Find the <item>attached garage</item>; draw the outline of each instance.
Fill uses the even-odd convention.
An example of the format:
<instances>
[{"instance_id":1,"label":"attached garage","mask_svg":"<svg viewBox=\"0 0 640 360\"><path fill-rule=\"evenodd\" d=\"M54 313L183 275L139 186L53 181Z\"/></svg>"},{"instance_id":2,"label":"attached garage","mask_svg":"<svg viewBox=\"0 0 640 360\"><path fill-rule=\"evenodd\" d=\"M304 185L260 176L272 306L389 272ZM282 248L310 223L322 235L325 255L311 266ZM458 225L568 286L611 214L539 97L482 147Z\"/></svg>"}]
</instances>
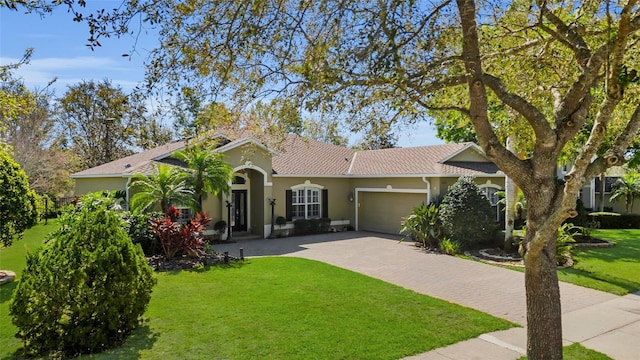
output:
<instances>
[{"instance_id":1,"label":"attached garage","mask_svg":"<svg viewBox=\"0 0 640 360\"><path fill-rule=\"evenodd\" d=\"M358 230L377 232L392 234L398 234L402 218L409 215L414 207L427 200L427 195L426 190L414 190L411 192L406 192L412 190L399 191L391 192L382 190L378 191L370 191L357 191L357 202L356 226Z\"/></svg>"}]
</instances>

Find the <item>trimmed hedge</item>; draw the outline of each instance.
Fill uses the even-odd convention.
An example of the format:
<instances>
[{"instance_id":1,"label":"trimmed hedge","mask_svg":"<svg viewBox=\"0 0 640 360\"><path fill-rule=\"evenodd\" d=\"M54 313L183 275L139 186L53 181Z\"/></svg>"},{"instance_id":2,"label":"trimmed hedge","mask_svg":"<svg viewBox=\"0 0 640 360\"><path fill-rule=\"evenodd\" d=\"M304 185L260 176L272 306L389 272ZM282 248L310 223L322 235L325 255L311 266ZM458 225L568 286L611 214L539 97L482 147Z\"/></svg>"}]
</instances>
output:
<instances>
[{"instance_id":1,"label":"trimmed hedge","mask_svg":"<svg viewBox=\"0 0 640 360\"><path fill-rule=\"evenodd\" d=\"M600 229L640 229L640 214L623 214L604 212L598 212L589 214L592 220L598 223Z\"/></svg>"},{"instance_id":2,"label":"trimmed hedge","mask_svg":"<svg viewBox=\"0 0 640 360\"><path fill-rule=\"evenodd\" d=\"M297 235L313 234L318 233L329 232L330 230L331 219L327 218L321 218L319 219L298 219L293 221L296 236Z\"/></svg>"}]
</instances>

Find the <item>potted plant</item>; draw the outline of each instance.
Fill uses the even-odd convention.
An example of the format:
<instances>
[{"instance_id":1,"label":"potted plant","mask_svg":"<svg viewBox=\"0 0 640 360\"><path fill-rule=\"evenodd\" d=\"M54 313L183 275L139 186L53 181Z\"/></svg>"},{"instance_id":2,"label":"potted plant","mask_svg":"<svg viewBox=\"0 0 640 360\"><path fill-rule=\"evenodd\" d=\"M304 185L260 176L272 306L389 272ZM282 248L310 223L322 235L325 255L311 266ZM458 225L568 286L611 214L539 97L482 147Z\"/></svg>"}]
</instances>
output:
<instances>
[{"instance_id":1,"label":"potted plant","mask_svg":"<svg viewBox=\"0 0 640 360\"><path fill-rule=\"evenodd\" d=\"M286 225L287 221L286 220L283 216L279 216L275 219L275 223L279 226L279 236L283 236L284 237L288 236L288 229L282 229L282 225Z\"/></svg>"},{"instance_id":2,"label":"potted plant","mask_svg":"<svg viewBox=\"0 0 640 360\"><path fill-rule=\"evenodd\" d=\"M227 224L224 220L220 220L215 223L213 228L220 236L220 240L224 241L226 240L228 236L227 231Z\"/></svg>"}]
</instances>

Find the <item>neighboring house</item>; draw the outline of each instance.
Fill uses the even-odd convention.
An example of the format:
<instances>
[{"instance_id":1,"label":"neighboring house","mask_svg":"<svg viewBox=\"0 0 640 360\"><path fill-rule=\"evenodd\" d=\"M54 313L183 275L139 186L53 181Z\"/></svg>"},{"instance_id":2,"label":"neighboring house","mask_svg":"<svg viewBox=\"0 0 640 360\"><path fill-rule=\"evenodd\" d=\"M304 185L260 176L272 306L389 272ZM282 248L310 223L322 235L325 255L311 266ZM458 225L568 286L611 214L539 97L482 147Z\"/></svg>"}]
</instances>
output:
<instances>
[{"instance_id":1,"label":"neighboring house","mask_svg":"<svg viewBox=\"0 0 640 360\"><path fill-rule=\"evenodd\" d=\"M619 213L626 213L626 205L624 199L616 202L611 202L610 199L612 195L612 185L627 172L623 166L616 166L607 170L605 175L604 204L605 211L611 211ZM601 178L598 176L593 179L581 189L579 196L587 210L596 212L600 210L600 206L602 202L601 190L602 192ZM571 163L566 164L561 164L558 168L557 174L559 178L563 178L571 169ZM640 213L640 201L634 205L633 213Z\"/></svg>"},{"instance_id":2,"label":"neighboring house","mask_svg":"<svg viewBox=\"0 0 640 360\"><path fill-rule=\"evenodd\" d=\"M270 201L275 199L274 216L284 216L288 222L287 227L293 227L293 221L302 218L330 218L334 227L339 230L347 226L360 230L397 234L402 217L407 216L414 206L441 198L449 187L462 175L475 175L477 183L495 207L498 200L495 193L504 188L504 174L488 159L477 145L470 143L373 150L354 150L288 134L280 149L274 150L251 138L230 140L219 136L221 145L216 149L234 169L235 177L230 195L209 196L202 206L212 219L230 221L234 232L248 232L267 237L270 232L272 218ZM170 155L186 146L186 141L178 141L70 175L76 180L76 194L105 190L125 190L129 199L130 177L136 173L151 174L157 163L166 163L176 166L182 166Z\"/></svg>"}]
</instances>

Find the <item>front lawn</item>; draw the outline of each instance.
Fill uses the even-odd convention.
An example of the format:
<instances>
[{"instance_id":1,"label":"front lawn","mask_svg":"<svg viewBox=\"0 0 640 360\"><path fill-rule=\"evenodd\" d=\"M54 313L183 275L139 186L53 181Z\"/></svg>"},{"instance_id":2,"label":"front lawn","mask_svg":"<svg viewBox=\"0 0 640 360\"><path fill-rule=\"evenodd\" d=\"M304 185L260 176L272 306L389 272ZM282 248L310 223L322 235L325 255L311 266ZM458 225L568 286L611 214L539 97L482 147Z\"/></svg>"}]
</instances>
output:
<instances>
[{"instance_id":1,"label":"front lawn","mask_svg":"<svg viewBox=\"0 0 640 360\"><path fill-rule=\"evenodd\" d=\"M423 352L474 337L481 334L515 326L505 320L416 293L360 274L310 260L274 257L252 259L243 264L192 271L157 274L158 282L143 323L121 347L95 357L112 359L131 358L217 358L240 359L270 358L277 359L337 358L350 359L395 359ZM8 299L15 286L2 286L2 302L0 306L0 358L10 357L22 344L12 336L16 330L11 324L8 314ZM27 232L24 240L7 249L0 250L1 267L11 268L10 264L24 263L24 246L31 243L30 238L52 230L39 226Z\"/></svg>"},{"instance_id":2,"label":"front lawn","mask_svg":"<svg viewBox=\"0 0 640 360\"><path fill-rule=\"evenodd\" d=\"M573 257L576 263L572 268L558 269L559 280L612 293L618 295L623 295L640 290L640 241L640 229L630 229L614 230L594 230L592 236L616 243L615 247L605 248L577 248L573 250Z\"/></svg>"}]
</instances>

